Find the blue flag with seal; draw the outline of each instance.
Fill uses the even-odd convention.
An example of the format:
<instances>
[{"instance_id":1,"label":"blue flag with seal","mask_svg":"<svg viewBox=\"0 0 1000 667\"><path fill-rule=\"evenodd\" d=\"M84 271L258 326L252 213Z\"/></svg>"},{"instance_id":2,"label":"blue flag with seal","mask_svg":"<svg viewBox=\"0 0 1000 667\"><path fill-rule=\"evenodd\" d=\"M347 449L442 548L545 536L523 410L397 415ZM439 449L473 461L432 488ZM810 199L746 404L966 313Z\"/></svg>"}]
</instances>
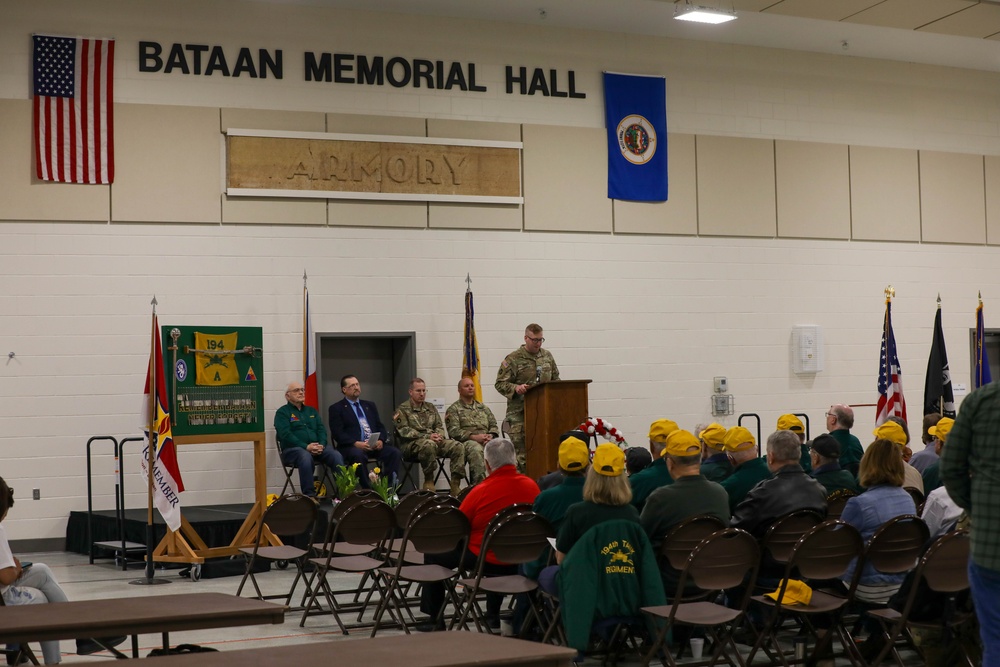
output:
<instances>
[{"instance_id":1,"label":"blue flag with seal","mask_svg":"<svg viewBox=\"0 0 1000 667\"><path fill-rule=\"evenodd\" d=\"M666 114L665 105L665 77L604 73L606 124L608 136L608 198L637 201L666 201L668 197Z\"/></svg>"}]
</instances>

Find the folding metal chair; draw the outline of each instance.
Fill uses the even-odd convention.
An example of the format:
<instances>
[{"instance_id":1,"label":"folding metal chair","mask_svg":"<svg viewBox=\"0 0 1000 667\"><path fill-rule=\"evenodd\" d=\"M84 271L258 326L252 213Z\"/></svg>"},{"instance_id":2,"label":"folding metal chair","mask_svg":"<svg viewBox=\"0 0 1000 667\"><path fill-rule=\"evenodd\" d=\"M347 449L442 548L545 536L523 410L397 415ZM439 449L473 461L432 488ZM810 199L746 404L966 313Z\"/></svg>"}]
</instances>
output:
<instances>
[{"instance_id":1,"label":"folding metal chair","mask_svg":"<svg viewBox=\"0 0 1000 667\"><path fill-rule=\"evenodd\" d=\"M904 490L908 492L913 499L916 510L916 514L918 515L922 512L922 508L926 498L923 492L916 488L912 487L904 487Z\"/></svg>"},{"instance_id":2,"label":"folding metal chair","mask_svg":"<svg viewBox=\"0 0 1000 667\"><path fill-rule=\"evenodd\" d=\"M712 640L714 648L709 665L714 665L730 646L731 650L726 656L730 663L733 657L742 667L744 662L732 637L747 607L760 562L760 551L756 540L748 532L730 528L715 532L701 541L690 551L682 568L672 604L641 609L659 622L660 629L649 650L641 659L644 667L660 652L664 664L677 665L669 651L661 651L668 632L677 624L705 628ZM706 593L732 589L742 585L745 592L734 609L708 600L685 602L685 595L690 583Z\"/></svg>"},{"instance_id":3,"label":"folding metal chair","mask_svg":"<svg viewBox=\"0 0 1000 667\"><path fill-rule=\"evenodd\" d=\"M329 613L333 615L343 634L348 635L348 629L341 620L340 613L349 609L338 602L326 579L326 575L331 571L361 573L371 572L386 564L388 551L384 548L395 527L395 519L391 508L379 498L367 498L355 503L335 521L331 521L333 528L324 550L325 557L308 559L316 568L312 580L311 593L299 625L303 626L308 616ZM333 546L342 541L349 545L366 546L369 552L361 554L338 555ZM321 591L326 599L329 609L323 610L317 599Z\"/></svg>"},{"instance_id":4,"label":"folding metal chair","mask_svg":"<svg viewBox=\"0 0 1000 667\"><path fill-rule=\"evenodd\" d=\"M316 464L314 468L314 484L315 486L317 477L320 481L319 487L315 489L317 495L321 495L332 496L331 492L337 489L333 479L333 472L322 464ZM276 435L275 441L278 454L278 459L281 464L285 477L285 481L280 495L284 496L290 487L293 493L303 493L304 489L296 491L296 486L293 477L297 470L297 466L286 464L281 454L282 450L280 442ZM325 494L320 493L324 486L326 490Z\"/></svg>"},{"instance_id":5,"label":"folding metal chair","mask_svg":"<svg viewBox=\"0 0 1000 667\"><path fill-rule=\"evenodd\" d=\"M885 522L873 535L866 546L864 554L857 567L862 570L869 564L882 574L904 574L914 569L925 551L929 538L929 530L923 520L913 515L903 515ZM860 630L865 616L877 609L884 609L886 605L877 605L856 599L851 602L861 611L854 625L854 635ZM855 657L861 660L860 651Z\"/></svg>"},{"instance_id":6,"label":"folding metal chair","mask_svg":"<svg viewBox=\"0 0 1000 667\"><path fill-rule=\"evenodd\" d=\"M659 556L661 560L666 560L675 570L680 571L687 563L694 549L706 539L715 533L726 528L726 524L717 517L709 515L700 515L686 519L670 530L661 542Z\"/></svg>"},{"instance_id":7,"label":"folding metal chair","mask_svg":"<svg viewBox=\"0 0 1000 667\"><path fill-rule=\"evenodd\" d=\"M406 488L407 481L416 489L422 488L418 485L419 475L415 476L412 471L415 466L419 471L421 468L419 459L403 454L403 478L400 483L400 488ZM442 475L450 488L450 476L445 464L447 457L438 456L437 461L438 469L433 482L436 486ZM394 430L393 437L395 442L399 442L399 435Z\"/></svg>"},{"instance_id":8,"label":"folding metal chair","mask_svg":"<svg viewBox=\"0 0 1000 667\"><path fill-rule=\"evenodd\" d=\"M824 654L836 634L848 657L852 656L851 638L843 624L843 615L847 605L854 594L860 574L860 567L856 569L849 586L847 596L842 597L814 589L809 604L786 605L782 602L789 581L793 578L812 580L833 580L843 575L855 559L859 559L863 552L863 543L859 533L854 527L840 520L828 520L812 528L795 543L788 558L783 578L779 586L777 601L765 596L753 596L752 601L768 609L770 614L746 660L746 664L752 664L757 651L763 648L771 656L787 667L789 663L778 641L777 630L782 616L795 616L801 623L802 629L813 636L818 636L810 618L822 614L831 621L831 627L816 642L807 660L814 661ZM774 648L773 654L767 647Z\"/></svg>"},{"instance_id":9,"label":"folding metal chair","mask_svg":"<svg viewBox=\"0 0 1000 667\"><path fill-rule=\"evenodd\" d=\"M827 496L827 519L838 519L840 518L849 499L858 495L856 491L849 489L840 489L835 491Z\"/></svg>"},{"instance_id":10,"label":"folding metal chair","mask_svg":"<svg viewBox=\"0 0 1000 667\"><path fill-rule=\"evenodd\" d=\"M384 591L381 602L376 612L371 636L374 637L381 624L381 619L387 610L400 624L407 635L410 631L404 616L404 609L413 621L403 591L403 585L407 583L427 584L432 583L441 583L445 586L446 601L434 622L440 622L448 599L458 608L458 602L454 589L454 584L461 572L460 568L449 568L436 564L409 564L408 557L414 551L423 554L442 554L453 552L464 554L467 547L471 527L467 518L458 508L448 504L433 504L424 507L410 522L403 536L395 565L380 567L377 574L382 580Z\"/></svg>"},{"instance_id":11,"label":"folding metal chair","mask_svg":"<svg viewBox=\"0 0 1000 667\"><path fill-rule=\"evenodd\" d=\"M300 579L304 579L303 562L310 551L290 545L269 546L269 538L276 536L295 536L307 532L311 532L310 543L315 534L318 511L318 506L314 499L298 494L283 496L266 509L259 523L253 547L242 547L238 549L246 556L246 570L235 595L240 596L249 577L257 596L261 600L285 598L285 605L288 606ZM254 567L258 558L269 560L294 562L296 569L296 574L287 594L263 595L254 573Z\"/></svg>"},{"instance_id":12,"label":"folding metal chair","mask_svg":"<svg viewBox=\"0 0 1000 667\"><path fill-rule=\"evenodd\" d=\"M890 608L873 610L869 614L878 621L884 642L882 650L869 664L873 667L879 664L891 653L897 664L903 664L896 648L897 640L903 638L910 640L908 628L938 629L947 633L970 620L975 613L956 609L954 598L969 589L968 568L970 549L969 534L965 531L955 531L942 536L933 543L920 560L914 573L914 580L900 612ZM948 603L941 605L941 615L934 619L915 620L911 617L921 594L929 592L947 597ZM959 650L967 666L973 667L973 659L959 642Z\"/></svg>"},{"instance_id":13,"label":"folding metal chair","mask_svg":"<svg viewBox=\"0 0 1000 667\"><path fill-rule=\"evenodd\" d=\"M539 588L537 581L519 574L485 576L487 556L492 553L495 558L505 564L519 565L536 560L548 545L548 539L555 536L555 532L547 520L531 510L523 511L509 511L486 532L473 578L459 578L458 583L464 587L464 604L457 608L449 628L465 628L467 618L471 615L478 631L493 634L476 597L481 593L491 593L505 595L530 594ZM533 599L525 623L529 623L532 617L540 619L541 615Z\"/></svg>"}]
</instances>

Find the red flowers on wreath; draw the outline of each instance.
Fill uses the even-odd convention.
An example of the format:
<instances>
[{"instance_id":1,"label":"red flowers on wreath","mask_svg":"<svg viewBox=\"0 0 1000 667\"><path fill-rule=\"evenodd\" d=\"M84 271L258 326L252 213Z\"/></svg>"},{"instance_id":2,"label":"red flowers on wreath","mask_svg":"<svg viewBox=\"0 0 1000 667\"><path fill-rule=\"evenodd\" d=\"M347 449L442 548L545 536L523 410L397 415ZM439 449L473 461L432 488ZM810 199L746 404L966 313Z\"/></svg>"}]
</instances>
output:
<instances>
[{"instance_id":1,"label":"red flowers on wreath","mask_svg":"<svg viewBox=\"0 0 1000 667\"><path fill-rule=\"evenodd\" d=\"M623 447L627 445L625 437L609 422L600 418L590 417L583 423L578 426L576 430L580 430L590 435L600 435L609 441L613 440L617 444Z\"/></svg>"}]
</instances>

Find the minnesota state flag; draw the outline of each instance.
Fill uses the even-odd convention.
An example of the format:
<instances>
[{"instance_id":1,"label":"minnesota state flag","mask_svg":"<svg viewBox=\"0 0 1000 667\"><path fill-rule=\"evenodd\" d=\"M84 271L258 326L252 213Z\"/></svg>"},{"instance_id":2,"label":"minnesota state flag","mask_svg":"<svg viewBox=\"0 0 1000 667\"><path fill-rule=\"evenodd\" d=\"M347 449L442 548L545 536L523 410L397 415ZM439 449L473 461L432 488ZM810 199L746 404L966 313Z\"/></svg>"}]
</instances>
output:
<instances>
[{"instance_id":1,"label":"minnesota state flag","mask_svg":"<svg viewBox=\"0 0 1000 667\"><path fill-rule=\"evenodd\" d=\"M605 105L608 146L608 197L614 199L641 201L666 201L668 197L666 113L665 108L665 77L605 73L604 75Z\"/></svg>"}]
</instances>

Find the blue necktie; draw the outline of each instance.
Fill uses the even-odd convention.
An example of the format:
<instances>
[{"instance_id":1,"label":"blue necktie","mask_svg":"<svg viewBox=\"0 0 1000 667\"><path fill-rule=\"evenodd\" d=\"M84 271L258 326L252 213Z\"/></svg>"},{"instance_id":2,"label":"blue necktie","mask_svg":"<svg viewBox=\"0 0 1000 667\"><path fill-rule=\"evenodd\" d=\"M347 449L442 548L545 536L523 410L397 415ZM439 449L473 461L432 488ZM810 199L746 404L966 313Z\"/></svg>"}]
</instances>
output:
<instances>
[{"instance_id":1,"label":"blue necktie","mask_svg":"<svg viewBox=\"0 0 1000 667\"><path fill-rule=\"evenodd\" d=\"M352 403L360 425L361 427L363 439L367 439L371 434L371 429L364 414L359 402Z\"/></svg>"}]
</instances>

